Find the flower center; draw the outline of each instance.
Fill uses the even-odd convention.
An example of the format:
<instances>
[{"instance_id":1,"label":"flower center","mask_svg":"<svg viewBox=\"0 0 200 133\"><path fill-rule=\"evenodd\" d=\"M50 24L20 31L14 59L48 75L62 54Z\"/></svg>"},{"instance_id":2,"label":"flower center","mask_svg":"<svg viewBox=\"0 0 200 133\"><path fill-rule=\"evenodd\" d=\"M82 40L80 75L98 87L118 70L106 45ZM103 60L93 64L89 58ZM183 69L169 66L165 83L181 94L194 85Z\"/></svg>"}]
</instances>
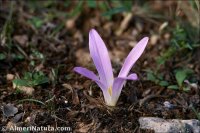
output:
<instances>
[{"instance_id":1,"label":"flower center","mask_svg":"<svg viewBox=\"0 0 200 133\"><path fill-rule=\"evenodd\" d=\"M110 96L112 96L112 86L108 88L108 93L109 91Z\"/></svg>"}]
</instances>

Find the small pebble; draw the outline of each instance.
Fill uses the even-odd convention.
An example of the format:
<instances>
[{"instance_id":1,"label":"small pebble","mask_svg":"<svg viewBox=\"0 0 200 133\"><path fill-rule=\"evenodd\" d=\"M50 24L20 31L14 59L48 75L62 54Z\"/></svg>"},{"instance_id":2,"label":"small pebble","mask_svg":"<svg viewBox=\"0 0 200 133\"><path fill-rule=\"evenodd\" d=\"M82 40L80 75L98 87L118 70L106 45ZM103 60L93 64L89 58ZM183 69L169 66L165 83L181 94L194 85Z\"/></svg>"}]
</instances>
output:
<instances>
[{"instance_id":1,"label":"small pebble","mask_svg":"<svg viewBox=\"0 0 200 133\"><path fill-rule=\"evenodd\" d=\"M13 80L15 76L12 74L7 74L6 77L7 81L9 81Z\"/></svg>"},{"instance_id":2,"label":"small pebble","mask_svg":"<svg viewBox=\"0 0 200 133\"><path fill-rule=\"evenodd\" d=\"M163 103L165 108L172 109L176 106L172 104L168 101L166 101Z\"/></svg>"}]
</instances>

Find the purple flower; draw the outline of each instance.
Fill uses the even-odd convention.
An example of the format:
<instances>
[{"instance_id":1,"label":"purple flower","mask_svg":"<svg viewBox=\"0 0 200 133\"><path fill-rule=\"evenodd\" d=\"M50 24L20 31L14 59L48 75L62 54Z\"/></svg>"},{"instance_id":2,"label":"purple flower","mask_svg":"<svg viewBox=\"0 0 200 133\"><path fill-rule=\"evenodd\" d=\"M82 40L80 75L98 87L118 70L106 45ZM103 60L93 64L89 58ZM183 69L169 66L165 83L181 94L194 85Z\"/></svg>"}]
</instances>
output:
<instances>
[{"instance_id":1,"label":"purple flower","mask_svg":"<svg viewBox=\"0 0 200 133\"><path fill-rule=\"evenodd\" d=\"M99 76L96 75L91 71L85 68L81 67L75 67L74 70L76 72L96 82L103 92L104 97L105 101L108 106L115 106L120 95L122 88L127 80L136 80L138 79L137 74L133 73L129 75L128 75L130 70L134 64L136 62L143 52L146 46L148 41L148 37L145 37L137 43L137 44L131 51L125 61L119 73L118 77L114 78L111 63L109 56L108 51L103 41L97 32L93 29L92 29L89 34L89 46L90 54L92 58L98 72Z\"/></svg>"}]
</instances>

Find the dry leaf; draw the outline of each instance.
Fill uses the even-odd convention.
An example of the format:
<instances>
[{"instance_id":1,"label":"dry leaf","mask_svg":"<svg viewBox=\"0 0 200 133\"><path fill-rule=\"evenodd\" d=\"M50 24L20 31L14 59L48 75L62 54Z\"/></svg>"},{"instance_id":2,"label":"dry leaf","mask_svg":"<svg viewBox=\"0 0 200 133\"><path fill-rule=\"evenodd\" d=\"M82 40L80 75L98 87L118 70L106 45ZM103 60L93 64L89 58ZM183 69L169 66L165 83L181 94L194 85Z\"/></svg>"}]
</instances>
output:
<instances>
[{"instance_id":1,"label":"dry leaf","mask_svg":"<svg viewBox=\"0 0 200 133\"><path fill-rule=\"evenodd\" d=\"M130 21L133 16L133 13L129 13L125 14L125 16L122 22L121 23L120 28L119 26L119 30L118 28L115 34L118 36L120 36L126 28L127 28Z\"/></svg>"},{"instance_id":2,"label":"dry leaf","mask_svg":"<svg viewBox=\"0 0 200 133\"><path fill-rule=\"evenodd\" d=\"M72 86L69 84L66 83L62 84L63 87L70 90L71 92L73 90Z\"/></svg>"},{"instance_id":3,"label":"dry leaf","mask_svg":"<svg viewBox=\"0 0 200 133\"><path fill-rule=\"evenodd\" d=\"M27 47L28 43L27 45L28 40L28 36L26 35L15 35L14 38L14 40L18 42L21 46L26 47Z\"/></svg>"},{"instance_id":4,"label":"dry leaf","mask_svg":"<svg viewBox=\"0 0 200 133\"><path fill-rule=\"evenodd\" d=\"M150 44L154 45L157 44L158 40L159 40L159 36L154 34L154 36L153 34L150 38Z\"/></svg>"},{"instance_id":5,"label":"dry leaf","mask_svg":"<svg viewBox=\"0 0 200 133\"><path fill-rule=\"evenodd\" d=\"M75 56L76 54L76 57L78 64L82 65L83 66L89 65L88 64L91 60L91 58L89 52L84 51L86 50L80 49L78 51L77 49Z\"/></svg>"},{"instance_id":6,"label":"dry leaf","mask_svg":"<svg viewBox=\"0 0 200 133\"><path fill-rule=\"evenodd\" d=\"M35 91L33 87L19 86L18 85L17 89L28 95L33 95L34 91Z\"/></svg>"},{"instance_id":7,"label":"dry leaf","mask_svg":"<svg viewBox=\"0 0 200 133\"><path fill-rule=\"evenodd\" d=\"M13 129L18 126L17 125L17 124L11 121L9 121L6 126L6 129L10 130L8 129Z\"/></svg>"},{"instance_id":8,"label":"dry leaf","mask_svg":"<svg viewBox=\"0 0 200 133\"><path fill-rule=\"evenodd\" d=\"M76 111L74 110L67 113L68 118L73 118L77 116L79 112L80 111Z\"/></svg>"},{"instance_id":9,"label":"dry leaf","mask_svg":"<svg viewBox=\"0 0 200 133\"><path fill-rule=\"evenodd\" d=\"M161 24L159 28L159 33L160 33L168 26L168 22L165 22Z\"/></svg>"},{"instance_id":10,"label":"dry leaf","mask_svg":"<svg viewBox=\"0 0 200 133\"><path fill-rule=\"evenodd\" d=\"M97 124L97 121L93 119L91 123L87 124L83 123L78 123L78 125L77 123L78 127L76 131L77 132L85 132L83 133L88 132L91 130L94 131L96 130L94 129Z\"/></svg>"},{"instance_id":11,"label":"dry leaf","mask_svg":"<svg viewBox=\"0 0 200 133\"><path fill-rule=\"evenodd\" d=\"M77 92L77 90L73 90L72 97L72 103L76 105L78 105L80 102Z\"/></svg>"},{"instance_id":12,"label":"dry leaf","mask_svg":"<svg viewBox=\"0 0 200 133\"><path fill-rule=\"evenodd\" d=\"M67 19L65 23L65 27L70 30L73 29L74 29L76 20L77 20L78 16L75 17Z\"/></svg>"}]
</instances>

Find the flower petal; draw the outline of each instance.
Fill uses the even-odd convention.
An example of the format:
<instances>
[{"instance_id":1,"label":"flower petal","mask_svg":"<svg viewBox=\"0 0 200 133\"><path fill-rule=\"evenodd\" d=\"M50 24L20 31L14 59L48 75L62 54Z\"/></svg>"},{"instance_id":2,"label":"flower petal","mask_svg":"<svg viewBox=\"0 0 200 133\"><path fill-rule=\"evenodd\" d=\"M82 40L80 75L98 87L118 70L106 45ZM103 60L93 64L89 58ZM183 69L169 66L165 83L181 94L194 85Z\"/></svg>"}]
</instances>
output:
<instances>
[{"instance_id":1,"label":"flower petal","mask_svg":"<svg viewBox=\"0 0 200 133\"><path fill-rule=\"evenodd\" d=\"M106 47L103 41L97 32L93 29L92 29L89 34L89 45L90 53L97 70L100 77L101 82L108 88L111 86L112 86L114 78L113 77L113 73L111 64L109 55Z\"/></svg>"},{"instance_id":2,"label":"flower petal","mask_svg":"<svg viewBox=\"0 0 200 133\"><path fill-rule=\"evenodd\" d=\"M137 80L138 78L137 74L133 73L134 74L131 74L127 77L119 77L115 78L113 85L112 92L112 100L115 104L116 103L121 93L121 91L127 79L128 80Z\"/></svg>"},{"instance_id":3,"label":"flower petal","mask_svg":"<svg viewBox=\"0 0 200 133\"><path fill-rule=\"evenodd\" d=\"M101 89L104 90L106 89L105 85L101 82L97 76L91 71L85 68L81 67L75 67L73 70L78 73L96 82Z\"/></svg>"},{"instance_id":4,"label":"flower petal","mask_svg":"<svg viewBox=\"0 0 200 133\"><path fill-rule=\"evenodd\" d=\"M137 80L138 78L137 74L133 73L131 74L127 77L117 77L119 78L129 80Z\"/></svg>"},{"instance_id":5,"label":"flower petal","mask_svg":"<svg viewBox=\"0 0 200 133\"><path fill-rule=\"evenodd\" d=\"M118 100L121 93L121 91L123 87L123 86L125 83L126 79L122 78L115 78L113 85L112 92L112 101L111 99L112 103L116 104Z\"/></svg>"},{"instance_id":6,"label":"flower petal","mask_svg":"<svg viewBox=\"0 0 200 133\"><path fill-rule=\"evenodd\" d=\"M149 39L147 38L149 37L144 37L143 39L139 41L136 45L131 51L125 60L125 61L122 67L118 76L119 77L126 77L128 74L130 70L134 64L136 62L143 52L146 46Z\"/></svg>"}]
</instances>

